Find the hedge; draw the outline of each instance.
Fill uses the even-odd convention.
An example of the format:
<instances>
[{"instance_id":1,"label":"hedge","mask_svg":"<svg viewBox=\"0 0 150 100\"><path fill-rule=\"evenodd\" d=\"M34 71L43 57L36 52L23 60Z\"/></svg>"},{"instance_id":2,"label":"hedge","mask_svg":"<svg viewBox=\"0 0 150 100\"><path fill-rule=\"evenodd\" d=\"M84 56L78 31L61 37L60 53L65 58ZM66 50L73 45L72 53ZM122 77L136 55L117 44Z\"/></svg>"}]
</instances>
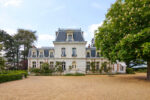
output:
<instances>
[{"instance_id":1,"label":"hedge","mask_svg":"<svg viewBox=\"0 0 150 100\"><path fill-rule=\"evenodd\" d=\"M126 68L126 73L129 74L135 74L134 70L131 68Z\"/></svg>"},{"instance_id":2,"label":"hedge","mask_svg":"<svg viewBox=\"0 0 150 100\"><path fill-rule=\"evenodd\" d=\"M22 79L24 76L26 79L27 75L28 75L26 71L7 71L9 72L5 71L3 72L1 72L0 75L0 83L5 82L16 80Z\"/></svg>"},{"instance_id":3,"label":"hedge","mask_svg":"<svg viewBox=\"0 0 150 100\"><path fill-rule=\"evenodd\" d=\"M65 76L85 76L85 74L81 73L69 73L67 74L63 75Z\"/></svg>"}]
</instances>

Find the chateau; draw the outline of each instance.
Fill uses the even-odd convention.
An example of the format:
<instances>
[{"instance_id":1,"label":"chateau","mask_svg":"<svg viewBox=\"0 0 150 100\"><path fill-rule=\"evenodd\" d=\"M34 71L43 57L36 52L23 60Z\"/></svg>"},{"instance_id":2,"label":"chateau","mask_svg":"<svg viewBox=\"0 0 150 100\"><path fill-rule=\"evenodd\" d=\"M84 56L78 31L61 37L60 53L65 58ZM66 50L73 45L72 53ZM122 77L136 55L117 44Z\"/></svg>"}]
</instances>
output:
<instances>
[{"instance_id":1,"label":"chateau","mask_svg":"<svg viewBox=\"0 0 150 100\"><path fill-rule=\"evenodd\" d=\"M96 48L94 45L94 38L92 41L92 45L87 47L86 48L87 40L86 42L83 36L83 31L80 29L58 29L58 30L56 33L56 38L54 42L53 40L54 47L48 47L36 48L34 47L29 50L28 59L28 67L31 68L40 68L43 62L48 62L50 65L50 67L55 67L56 62L62 62L62 66L64 73L76 73L74 72L83 73L87 73L90 71L91 67L91 62L95 62L96 70L99 70L101 67L103 62L110 62L105 58L103 58L100 54L101 51L100 50L96 50ZM125 73L126 71L126 66L124 63L118 62L115 64L111 64L109 63L110 68L111 66L111 72L114 73ZM70 71L69 66L72 66L72 68Z\"/></svg>"}]
</instances>

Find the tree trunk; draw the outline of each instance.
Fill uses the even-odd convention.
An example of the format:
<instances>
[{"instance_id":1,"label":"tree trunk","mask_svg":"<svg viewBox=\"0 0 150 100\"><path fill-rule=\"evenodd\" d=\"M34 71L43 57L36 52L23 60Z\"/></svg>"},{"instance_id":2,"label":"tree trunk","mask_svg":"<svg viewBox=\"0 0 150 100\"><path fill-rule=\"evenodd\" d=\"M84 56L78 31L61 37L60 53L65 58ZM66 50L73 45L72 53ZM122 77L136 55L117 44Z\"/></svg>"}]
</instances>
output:
<instances>
[{"instance_id":1,"label":"tree trunk","mask_svg":"<svg viewBox=\"0 0 150 100\"><path fill-rule=\"evenodd\" d=\"M147 62L147 80L150 80L150 58Z\"/></svg>"}]
</instances>

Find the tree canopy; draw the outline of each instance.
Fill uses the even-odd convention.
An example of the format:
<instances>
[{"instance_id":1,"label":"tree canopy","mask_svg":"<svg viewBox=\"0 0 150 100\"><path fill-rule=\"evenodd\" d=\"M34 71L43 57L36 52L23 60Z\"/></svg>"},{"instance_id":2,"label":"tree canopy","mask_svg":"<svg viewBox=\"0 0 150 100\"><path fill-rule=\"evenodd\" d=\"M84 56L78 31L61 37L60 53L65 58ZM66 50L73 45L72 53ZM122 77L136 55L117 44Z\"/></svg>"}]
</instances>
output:
<instances>
[{"instance_id":1,"label":"tree canopy","mask_svg":"<svg viewBox=\"0 0 150 100\"><path fill-rule=\"evenodd\" d=\"M125 61L128 65L130 61L138 59L143 59L147 61L149 66L150 60L150 1L148 0L117 0L111 7L108 11L106 15L106 19L105 19L103 24L101 27L100 26L96 32L96 37L95 41L97 49L101 49L101 52L105 58L106 56L110 61L115 62L116 60ZM148 78L150 79L150 73Z\"/></svg>"}]
</instances>

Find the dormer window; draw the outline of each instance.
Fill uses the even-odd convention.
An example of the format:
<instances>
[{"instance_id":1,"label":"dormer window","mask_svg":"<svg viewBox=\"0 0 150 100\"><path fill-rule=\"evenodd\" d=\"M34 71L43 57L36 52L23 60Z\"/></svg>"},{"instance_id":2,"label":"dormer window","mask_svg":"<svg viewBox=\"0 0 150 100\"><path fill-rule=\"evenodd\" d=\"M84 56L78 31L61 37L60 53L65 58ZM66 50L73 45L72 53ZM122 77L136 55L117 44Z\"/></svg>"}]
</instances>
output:
<instances>
[{"instance_id":1,"label":"dormer window","mask_svg":"<svg viewBox=\"0 0 150 100\"><path fill-rule=\"evenodd\" d=\"M55 56L54 55L53 52L50 52L50 56L51 58Z\"/></svg>"},{"instance_id":2,"label":"dormer window","mask_svg":"<svg viewBox=\"0 0 150 100\"><path fill-rule=\"evenodd\" d=\"M36 52L34 50L32 53L32 57L36 57Z\"/></svg>"},{"instance_id":3,"label":"dormer window","mask_svg":"<svg viewBox=\"0 0 150 100\"><path fill-rule=\"evenodd\" d=\"M100 53L98 51L97 53L97 57L100 57Z\"/></svg>"},{"instance_id":4,"label":"dormer window","mask_svg":"<svg viewBox=\"0 0 150 100\"><path fill-rule=\"evenodd\" d=\"M69 30L67 30L67 41L73 41L73 31Z\"/></svg>"},{"instance_id":5,"label":"dormer window","mask_svg":"<svg viewBox=\"0 0 150 100\"><path fill-rule=\"evenodd\" d=\"M43 57L43 53L44 52L40 51L39 57Z\"/></svg>"},{"instance_id":6,"label":"dormer window","mask_svg":"<svg viewBox=\"0 0 150 100\"><path fill-rule=\"evenodd\" d=\"M68 41L72 41L72 35L68 35Z\"/></svg>"},{"instance_id":7,"label":"dormer window","mask_svg":"<svg viewBox=\"0 0 150 100\"><path fill-rule=\"evenodd\" d=\"M89 57L90 57L90 52L87 52L86 56Z\"/></svg>"}]
</instances>

